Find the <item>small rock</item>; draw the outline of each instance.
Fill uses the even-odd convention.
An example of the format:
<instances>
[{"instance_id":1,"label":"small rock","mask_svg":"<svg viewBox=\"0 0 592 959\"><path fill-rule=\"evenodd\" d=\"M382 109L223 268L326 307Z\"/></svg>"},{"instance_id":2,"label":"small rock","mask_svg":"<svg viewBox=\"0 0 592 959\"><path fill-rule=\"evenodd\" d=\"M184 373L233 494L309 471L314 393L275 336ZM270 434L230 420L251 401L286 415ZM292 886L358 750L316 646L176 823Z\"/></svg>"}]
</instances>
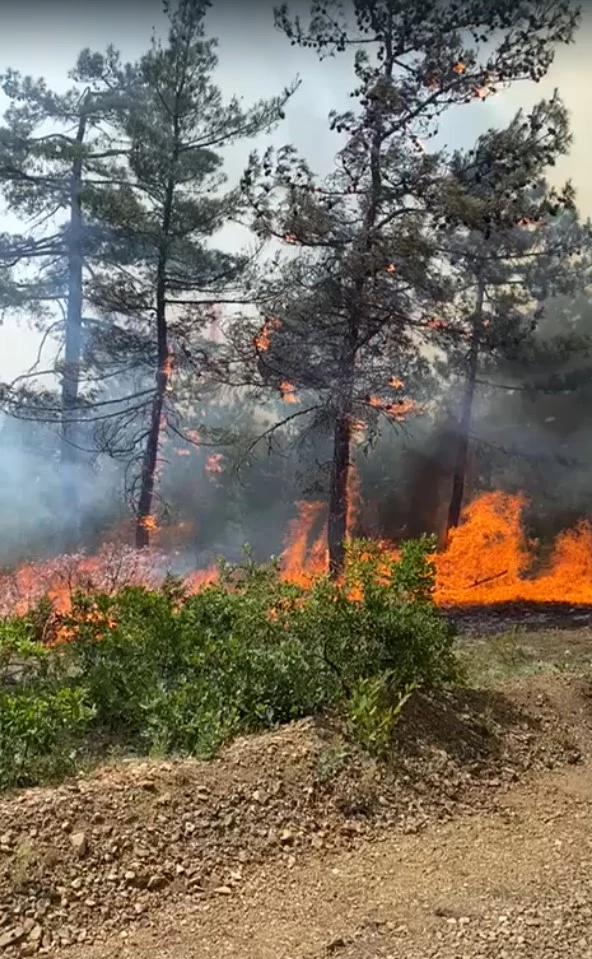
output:
<instances>
[{"instance_id":1,"label":"small rock","mask_svg":"<svg viewBox=\"0 0 592 959\"><path fill-rule=\"evenodd\" d=\"M19 941L25 934L22 926L17 926L7 931L7 932L0 936L0 950L1 950Z\"/></svg>"},{"instance_id":2,"label":"small rock","mask_svg":"<svg viewBox=\"0 0 592 959\"><path fill-rule=\"evenodd\" d=\"M27 942L20 947L19 954L22 957L27 957L35 955L38 951L40 947L39 943L33 942Z\"/></svg>"},{"instance_id":3,"label":"small rock","mask_svg":"<svg viewBox=\"0 0 592 959\"><path fill-rule=\"evenodd\" d=\"M43 936L43 932L42 928L39 924L35 924L29 933L28 937L29 941L34 942L40 942Z\"/></svg>"},{"instance_id":4,"label":"small rock","mask_svg":"<svg viewBox=\"0 0 592 959\"><path fill-rule=\"evenodd\" d=\"M70 843L74 851L78 858L82 858L86 855L88 848L87 838L85 832L75 832L70 837Z\"/></svg>"},{"instance_id":5,"label":"small rock","mask_svg":"<svg viewBox=\"0 0 592 959\"><path fill-rule=\"evenodd\" d=\"M339 936L330 941L327 946L327 953L331 954L346 947L347 944L345 939L341 936Z\"/></svg>"},{"instance_id":6,"label":"small rock","mask_svg":"<svg viewBox=\"0 0 592 959\"><path fill-rule=\"evenodd\" d=\"M214 889L214 892L221 895L231 895L232 891L230 887L226 886L221 886Z\"/></svg>"},{"instance_id":7,"label":"small rock","mask_svg":"<svg viewBox=\"0 0 592 959\"><path fill-rule=\"evenodd\" d=\"M166 880L164 876L160 875L152 875L149 879L147 885L147 890L152 891L162 889L166 884Z\"/></svg>"}]
</instances>

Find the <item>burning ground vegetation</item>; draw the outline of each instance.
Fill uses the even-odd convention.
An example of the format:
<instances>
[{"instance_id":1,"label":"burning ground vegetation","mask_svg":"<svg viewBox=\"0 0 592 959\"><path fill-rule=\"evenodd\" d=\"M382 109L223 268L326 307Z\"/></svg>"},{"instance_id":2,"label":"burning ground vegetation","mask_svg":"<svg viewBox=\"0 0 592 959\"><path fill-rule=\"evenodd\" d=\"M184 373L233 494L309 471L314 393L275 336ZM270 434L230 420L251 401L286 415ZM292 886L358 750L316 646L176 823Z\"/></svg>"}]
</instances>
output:
<instances>
[{"instance_id":1,"label":"burning ground vegetation","mask_svg":"<svg viewBox=\"0 0 592 959\"><path fill-rule=\"evenodd\" d=\"M0 583L0 786L28 785L60 776L114 748L141 754L149 752L209 754L235 735L338 709L354 738L376 753L387 748L392 725L417 689L450 687L462 678L455 643L458 630L480 636L531 619L535 625L592 621L592 528L584 522L560 535L544 557L526 536L521 519L525 504L520 497L488 492L467 507L462 524L452 532L447 548L437 553L429 537L400 544L350 539L344 574L335 582L326 575L323 505L301 502L279 561L260 566L248 557L238 567L223 563L176 578L168 574L172 557L155 549L136 551L113 541L93 556L66 555L6 572ZM349 526L353 527L358 500L353 496Z\"/></svg>"},{"instance_id":2,"label":"burning ground vegetation","mask_svg":"<svg viewBox=\"0 0 592 959\"><path fill-rule=\"evenodd\" d=\"M575 606L592 606L592 526L586 519L561 533L550 547L540 550L537 542L528 538L521 519L527 504L524 496L491 492L479 496L465 508L461 525L450 533L447 547L431 557L435 568L434 601L442 608L474 608L510 604L563 604ZM20 615L45 596L57 611L64 612L69 608L72 593L79 589L112 594L126 586L158 587L174 564L179 550L155 548L138 552L117 541L107 542L96 555L70 554L4 571L0 576L0 616ZM327 564L325 537L325 507L323 503L308 501L298 504L297 515L288 528L285 548L280 558L278 576L286 583L307 587L326 572ZM191 594L218 580L221 571L214 565L182 575L184 590ZM378 541L381 552L395 560L400 556L400 549L385 542ZM355 499L347 521L350 528L355 525L356 504ZM149 517L152 531L159 532L156 518ZM350 597L355 598L356 589L352 589Z\"/></svg>"},{"instance_id":3,"label":"burning ground vegetation","mask_svg":"<svg viewBox=\"0 0 592 959\"><path fill-rule=\"evenodd\" d=\"M483 617L500 608L509 622L523 621L525 609L561 610L569 619L592 607L592 530L585 522L561 535L543 561L527 538L520 520L525 503L519 498L492 492L472 502L445 550L438 553L429 537L395 546L383 542L351 539L343 575L336 581L326 575L320 504L302 503L279 562L260 566L248 557L238 567L223 563L178 579L166 574L166 557L152 550L133 551L113 543L91 558L79 554L17 569L3 578L0 631L0 787L21 786L62 777L74 769L115 752L209 755L238 734L272 727L308 716L338 712L349 737L375 755L387 754L394 724L416 692L450 689L463 680L463 665L457 653L457 628L483 635Z\"/></svg>"}]
</instances>

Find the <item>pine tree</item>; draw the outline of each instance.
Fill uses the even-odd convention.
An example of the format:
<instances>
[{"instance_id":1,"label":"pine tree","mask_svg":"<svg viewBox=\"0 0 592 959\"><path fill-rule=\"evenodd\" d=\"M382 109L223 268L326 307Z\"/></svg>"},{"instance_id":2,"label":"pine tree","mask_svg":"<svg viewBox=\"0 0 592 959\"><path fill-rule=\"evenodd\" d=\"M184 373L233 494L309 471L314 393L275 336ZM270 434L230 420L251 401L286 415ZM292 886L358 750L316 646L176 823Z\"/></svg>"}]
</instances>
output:
<instances>
[{"instance_id":1,"label":"pine tree","mask_svg":"<svg viewBox=\"0 0 592 959\"><path fill-rule=\"evenodd\" d=\"M83 54L77 68L69 73L75 84L63 95L50 90L44 80L34 80L10 69L2 76L2 90L10 101L0 133L0 186L7 210L28 224L27 232L0 235L0 263L3 279L0 305L4 313L29 317L47 340L58 342L58 358L47 370L32 369L35 378L58 375L59 382L58 396L52 388L22 389L5 392L5 399L12 414L60 423L64 510L77 521L77 483L81 389L84 379L81 358L85 336L84 285L91 265L102 261L105 238L96 221L92 225L87 222L85 204L92 193L94 210L100 205L105 178L111 175L110 165L120 151L104 128L127 92L128 76L119 71L117 84L112 83L115 74L91 85L81 80L78 68L89 54ZM114 49L109 50L109 60L115 65L119 59Z\"/></svg>"},{"instance_id":2,"label":"pine tree","mask_svg":"<svg viewBox=\"0 0 592 959\"><path fill-rule=\"evenodd\" d=\"M552 61L554 44L572 40L579 14L567 2L551 6L537 0L518 5L509 0L444 4L433 0L354 0L351 18L341 16L341 6L328 0L313 0L308 31L282 7L276 14L277 22L293 44L314 48L322 57L354 48L357 109L330 116L331 127L342 137L334 172L320 182L292 148L252 159L242 184L255 210L255 226L263 236L274 236L293 246L296 254L273 290L273 279L264 285L268 315L261 333L255 340L269 380L270 366L294 388L311 390L316 399L294 416L309 412L332 426L333 444L329 497L328 544L331 573L338 574L343 566L348 508L348 486L352 444L357 421L375 412L396 421L412 408L413 397L398 393L404 367L421 376L426 361L420 352L421 336L433 334L433 318L454 289L439 252L438 225L450 230L466 216L466 198L458 204L445 151L428 152L424 144L437 133L439 119L445 110L484 98L518 79L540 80Z\"/></svg>"},{"instance_id":3,"label":"pine tree","mask_svg":"<svg viewBox=\"0 0 592 959\"><path fill-rule=\"evenodd\" d=\"M225 104L211 77L217 64L216 41L205 37L205 21L209 0L181 0L174 6L165 5L170 29L165 45L154 39L150 51L129 71L137 76L137 95L119 118L119 135L130 151L125 185L119 184L113 195L112 226L128 243L130 268L121 271L114 282L112 272L96 277L91 301L103 318L92 348L102 364L116 372L131 364L144 384L153 377L154 386L147 386L147 398L124 420L134 428L125 430L125 447L140 459L133 492L137 517L136 542L139 548L150 543L159 445L166 429L174 426L174 402L184 376L190 375L192 388L207 366L207 352L199 335L210 318L212 304L237 296L247 257L217 251L209 241L239 209L241 198L236 189L223 193L222 148L270 129L281 117L291 90L244 111L236 97ZM118 440L122 434L118 421L113 428Z\"/></svg>"},{"instance_id":4,"label":"pine tree","mask_svg":"<svg viewBox=\"0 0 592 959\"><path fill-rule=\"evenodd\" d=\"M462 221L443 235L443 254L457 279L458 291L435 325L439 339L447 344L448 366L462 380L453 456L452 487L446 528L458 525L463 499L474 401L480 377L491 378L502 361L518 360L532 338L548 298L575 290L582 281L582 254L588 242L588 227L579 225L571 183L567 183L562 190L551 189L545 181L546 169L569 150L570 140L567 112L556 92L550 101L541 101L527 117L520 111L505 131L489 130L470 151L454 155L451 165L452 187L465 211Z\"/></svg>"}]
</instances>

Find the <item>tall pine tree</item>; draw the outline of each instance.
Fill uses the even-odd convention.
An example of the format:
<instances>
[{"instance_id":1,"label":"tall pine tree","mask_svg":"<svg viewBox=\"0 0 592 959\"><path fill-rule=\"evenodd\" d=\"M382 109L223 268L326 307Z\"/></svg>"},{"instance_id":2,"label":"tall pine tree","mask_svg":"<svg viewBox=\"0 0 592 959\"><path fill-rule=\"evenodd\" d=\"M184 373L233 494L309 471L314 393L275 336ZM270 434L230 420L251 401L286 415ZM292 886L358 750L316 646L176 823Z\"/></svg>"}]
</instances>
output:
<instances>
[{"instance_id":1,"label":"tall pine tree","mask_svg":"<svg viewBox=\"0 0 592 959\"><path fill-rule=\"evenodd\" d=\"M119 116L119 136L129 149L129 165L112 196L111 221L114 232L127 240L131 265L114 278L111 271L95 278L92 300L104 321L97 331L93 349L105 369L120 370L131 362L137 374L153 379L146 402L133 406L134 416L125 415L125 447L139 459L133 492L137 517L136 546L148 546L154 521L153 512L159 448L163 433L174 424L173 370L177 386L184 372L190 374L194 383L203 374L208 358L201 337L213 304L235 294L247 261L243 255L223 253L211 244L211 238L239 209L242 197L236 189L224 192L223 147L269 130L281 119L290 91L245 110L236 97L225 103L212 78L217 63L216 40L206 38L204 29L209 0L182 0L164 7L170 21L166 44L154 39L150 51L129 71L137 76L136 97ZM100 61L89 64L91 76L101 72ZM113 429L121 438L117 419Z\"/></svg>"},{"instance_id":2,"label":"tall pine tree","mask_svg":"<svg viewBox=\"0 0 592 959\"><path fill-rule=\"evenodd\" d=\"M439 119L447 109L484 98L518 79L540 80L552 62L554 44L572 41L579 14L569 3L526 2L518 5L510 0L443 4L437 0L353 0L350 16L342 16L340 3L313 0L308 30L283 7L277 13L277 21L292 43L314 48L322 56L355 48L356 109L330 116L330 125L342 138L335 169L327 179L319 180L291 148L251 160L243 185L255 210L255 225L263 236L274 236L295 247L295 259L287 268L285 291L279 285L261 334L255 338L260 363L262 350L273 358L272 340L286 338L283 358L274 371L295 387L310 388L317 397L310 410L330 423L333 435L327 538L331 573L339 574L344 562L352 442L357 422L372 410L399 420L410 407L411 396L397 401L403 367L421 368L420 342L422 333L432 336L434 314L452 293L453 281L440 254L437 227L453 228L464 216L450 190L450 165L444 152L428 152L424 144L437 133ZM382 389L393 397L367 394L378 370Z\"/></svg>"}]
</instances>

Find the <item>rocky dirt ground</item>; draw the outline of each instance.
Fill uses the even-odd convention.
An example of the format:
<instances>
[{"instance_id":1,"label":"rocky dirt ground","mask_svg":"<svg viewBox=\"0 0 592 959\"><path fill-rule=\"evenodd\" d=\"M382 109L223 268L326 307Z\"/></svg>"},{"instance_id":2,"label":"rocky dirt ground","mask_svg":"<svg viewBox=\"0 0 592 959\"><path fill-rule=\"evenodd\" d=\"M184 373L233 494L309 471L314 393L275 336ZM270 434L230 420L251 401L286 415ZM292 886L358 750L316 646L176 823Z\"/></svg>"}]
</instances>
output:
<instances>
[{"instance_id":1,"label":"rocky dirt ground","mask_svg":"<svg viewBox=\"0 0 592 959\"><path fill-rule=\"evenodd\" d=\"M333 955L343 959L455 959L592 956L592 685L583 666L588 653L580 636L580 661L572 671L542 671L435 703L417 698L400 726L391 767L386 771L346 746L334 725L304 721L276 732L235 742L215 762L130 762L105 768L56 789L26 791L0 800L0 952L8 957L49 954L65 959L145 959L150 956L267 959L318 959ZM548 659L569 646L566 636L540 636Z\"/></svg>"}]
</instances>

